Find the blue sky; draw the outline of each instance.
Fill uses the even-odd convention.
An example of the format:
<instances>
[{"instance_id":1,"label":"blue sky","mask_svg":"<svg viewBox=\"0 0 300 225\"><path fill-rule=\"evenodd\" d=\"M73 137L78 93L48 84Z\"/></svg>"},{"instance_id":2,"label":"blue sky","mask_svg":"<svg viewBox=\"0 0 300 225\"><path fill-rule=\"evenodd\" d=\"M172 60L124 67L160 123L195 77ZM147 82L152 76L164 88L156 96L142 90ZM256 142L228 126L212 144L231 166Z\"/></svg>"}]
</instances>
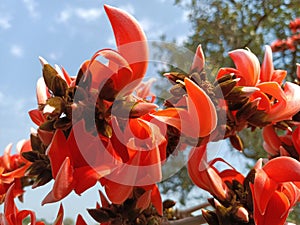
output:
<instances>
[{"instance_id":1,"label":"blue sky","mask_svg":"<svg viewBox=\"0 0 300 225\"><path fill-rule=\"evenodd\" d=\"M30 128L35 127L28 115L29 110L36 108L35 86L37 80L41 75L41 66L37 56L42 56L52 64L62 65L71 75L76 75L78 68L83 61L90 58L98 49L109 47L114 48L114 37L109 23L102 6L107 4L121 8L135 16L143 28L149 40L157 40L164 33L169 41L175 39L181 43L191 30L187 20L186 12L174 5L172 0L157 0L149 1L131 0L125 1L75 0L71 1L61 0L42 1L32 0L0 0L0 64L1 68L0 97L0 154L9 143L17 144L18 140L29 138ZM37 216L53 221L60 204L48 205L40 208L41 197L45 196L51 185L41 188L36 191L29 190L25 195L25 205L19 204L20 208L34 208L37 212ZM74 218L74 211L84 211L86 207L94 207L99 195L95 191L99 186L83 195L81 199L71 194L70 200L64 201L67 216Z\"/></svg>"}]
</instances>

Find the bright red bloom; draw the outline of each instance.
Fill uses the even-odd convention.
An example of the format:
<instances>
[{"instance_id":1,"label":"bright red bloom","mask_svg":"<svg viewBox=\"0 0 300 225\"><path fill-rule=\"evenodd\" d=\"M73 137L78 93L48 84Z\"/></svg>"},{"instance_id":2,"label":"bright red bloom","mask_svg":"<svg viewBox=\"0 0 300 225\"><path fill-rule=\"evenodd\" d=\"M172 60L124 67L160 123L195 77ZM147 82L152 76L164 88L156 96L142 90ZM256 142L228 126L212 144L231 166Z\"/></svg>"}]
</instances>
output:
<instances>
[{"instance_id":1,"label":"bright red bloom","mask_svg":"<svg viewBox=\"0 0 300 225\"><path fill-rule=\"evenodd\" d=\"M5 150L4 155L0 157L0 202L3 202L5 196L9 188L15 183L15 187L13 190L13 195L14 197L22 195L24 191L22 186L21 180L25 175L26 170L28 169L31 163L24 159L21 155L24 152L31 151L31 146L28 140L19 142L17 146L17 153L11 156L11 151L12 145L8 145Z\"/></svg>"},{"instance_id":2,"label":"bright red bloom","mask_svg":"<svg viewBox=\"0 0 300 225\"><path fill-rule=\"evenodd\" d=\"M226 162L219 158L213 160L207 163L206 154L206 145L202 145L193 149L190 153L188 164L188 173L194 184L210 193L219 200L223 201L228 198L229 191L227 186L224 181L232 182L233 180L237 180L242 184L244 180L244 176L237 171ZM232 169L227 169L221 172L220 173L214 165L217 161L223 162L230 166Z\"/></svg>"},{"instance_id":3,"label":"bright red bloom","mask_svg":"<svg viewBox=\"0 0 300 225\"><path fill-rule=\"evenodd\" d=\"M79 149L74 133L73 128L68 138L66 138L63 132L59 130L57 130L48 149L48 153L47 153L51 163L52 175L55 181L52 189L43 201L43 204L58 201L65 197L73 190L78 194L80 194L89 188L95 185L96 183L102 176L107 174L110 170L110 165L100 162L105 162L105 158L100 154L105 150L98 146L98 148L93 148L98 145L91 144L98 141L98 138L91 135L85 135L80 144L86 144L84 148ZM75 129L81 129L85 130L82 123L78 123L75 127ZM93 159L94 164L90 163Z\"/></svg>"},{"instance_id":4,"label":"bright red bloom","mask_svg":"<svg viewBox=\"0 0 300 225\"><path fill-rule=\"evenodd\" d=\"M293 131L291 130L287 130L284 134L280 135L277 134L274 126L270 125L263 128L263 133L262 131L264 141L263 146L270 156L279 156L277 155L286 156L290 156L299 160L300 160L300 126L298 125ZM291 152L290 149L294 149Z\"/></svg>"},{"instance_id":5,"label":"bright red bloom","mask_svg":"<svg viewBox=\"0 0 300 225\"><path fill-rule=\"evenodd\" d=\"M282 225L284 224L290 210L298 200L300 196L299 182L300 180L300 163L294 159L282 156L271 160L262 167L262 160L258 161L255 167L256 174L255 175L254 184L250 184L254 206L254 220L257 225L266 225L273 224Z\"/></svg>"},{"instance_id":6,"label":"bright red bloom","mask_svg":"<svg viewBox=\"0 0 300 225\"><path fill-rule=\"evenodd\" d=\"M296 18L296 19L290 22L289 26L292 32L294 33L298 30L300 29L300 18Z\"/></svg>"},{"instance_id":7,"label":"bright red bloom","mask_svg":"<svg viewBox=\"0 0 300 225\"><path fill-rule=\"evenodd\" d=\"M115 204L121 204L132 195L132 193L134 186L138 186L142 187L146 190L151 190L151 201L160 214L162 211L161 204L162 204L160 195L155 183L161 181L161 166L166 159L166 140L162 132L163 124L149 116L147 115L134 119L129 119L122 131L116 119L112 119L113 134L110 140L110 144L113 148L110 153L114 162L114 167L109 174L101 178L101 183L105 188L108 197L111 202Z\"/></svg>"},{"instance_id":8,"label":"bright red bloom","mask_svg":"<svg viewBox=\"0 0 300 225\"><path fill-rule=\"evenodd\" d=\"M287 72L288 71L282 70L275 70L273 64L273 60L271 47L267 45L265 47L265 53L263 62L261 66L260 75L260 83L265 82L273 81L276 82L281 85L286 76Z\"/></svg>"},{"instance_id":9,"label":"bright red bloom","mask_svg":"<svg viewBox=\"0 0 300 225\"><path fill-rule=\"evenodd\" d=\"M259 110L263 110L267 115L266 120L273 123L283 120L289 120L296 113L300 110L300 106L298 103L300 99L300 87L297 85L287 81L284 85L284 89L281 88L282 82L286 75L286 71L280 70L274 70L272 59L272 53L270 47L267 46L264 60L262 66L260 67L257 57L249 51L241 49L235 50L229 53L236 66L236 69L230 68L221 68L218 74L217 78L219 78L226 74L233 73L241 80L236 84L239 86L252 86L260 89L253 93L251 97L255 101L259 100L258 107Z\"/></svg>"},{"instance_id":10,"label":"bright red bloom","mask_svg":"<svg viewBox=\"0 0 300 225\"><path fill-rule=\"evenodd\" d=\"M92 73L92 87L101 90L109 78L113 81L113 87L116 92L120 92L122 89L122 95L131 93L136 86L141 82L146 72L148 64L148 46L146 37L138 22L130 15L126 12L120 9L106 5L104 7L113 29L117 47L117 51L110 49L102 49L95 53L91 60L85 62L81 67L84 73L88 70ZM109 62L105 64L98 59L102 57L106 58Z\"/></svg>"},{"instance_id":11,"label":"bright red bloom","mask_svg":"<svg viewBox=\"0 0 300 225\"><path fill-rule=\"evenodd\" d=\"M152 113L153 116L159 120L167 124L175 127L183 133L188 136L197 138L200 137L205 137L212 133L215 129L217 125L217 115L216 108L214 104L206 92L193 81L189 78L185 78L184 83L187 93L186 98L181 101L180 100L180 104L174 105L178 108L169 108ZM205 57L201 47L199 44L191 66L191 72L195 71L200 72L204 69L205 63ZM186 109L182 109L182 107L186 107ZM168 74L164 75L168 77Z\"/></svg>"},{"instance_id":12,"label":"bright red bloom","mask_svg":"<svg viewBox=\"0 0 300 225\"><path fill-rule=\"evenodd\" d=\"M30 217L30 224L33 225L45 225L44 222L38 221L36 221L36 217L34 212L30 210L23 210L19 211L19 210L16 206L14 200L14 190L15 186L13 184L9 189L7 193L7 195L5 199L4 210L4 214L0 214L0 224L3 225L20 225L24 224L22 223L25 218ZM63 225L63 214L64 214L62 205L61 205L56 219L53 225Z\"/></svg>"}]
</instances>

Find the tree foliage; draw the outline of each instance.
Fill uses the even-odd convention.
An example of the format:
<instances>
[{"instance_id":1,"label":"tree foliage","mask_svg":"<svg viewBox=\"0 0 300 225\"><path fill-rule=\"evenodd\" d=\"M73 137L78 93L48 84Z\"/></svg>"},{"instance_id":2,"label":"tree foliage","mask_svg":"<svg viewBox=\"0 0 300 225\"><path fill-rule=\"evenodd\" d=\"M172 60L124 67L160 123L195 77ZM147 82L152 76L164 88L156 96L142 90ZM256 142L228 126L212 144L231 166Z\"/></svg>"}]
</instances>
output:
<instances>
[{"instance_id":1,"label":"tree foliage","mask_svg":"<svg viewBox=\"0 0 300 225\"><path fill-rule=\"evenodd\" d=\"M184 1L180 0L176 0L175 3L181 6L190 13L188 15L192 27L192 31L185 45L194 52L199 44L201 44L212 68L218 69L220 65L225 66L232 63L227 54L230 50L241 48L248 48L257 55L262 56L264 50L263 46L272 42L277 38L285 38L289 32L288 25L290 21L297 17L300 13L300 2L287 0L283 1L269 0L271 1L257 0L224 0L212 0L204 1L190 0Z\"/></svg>"}]
</instances>

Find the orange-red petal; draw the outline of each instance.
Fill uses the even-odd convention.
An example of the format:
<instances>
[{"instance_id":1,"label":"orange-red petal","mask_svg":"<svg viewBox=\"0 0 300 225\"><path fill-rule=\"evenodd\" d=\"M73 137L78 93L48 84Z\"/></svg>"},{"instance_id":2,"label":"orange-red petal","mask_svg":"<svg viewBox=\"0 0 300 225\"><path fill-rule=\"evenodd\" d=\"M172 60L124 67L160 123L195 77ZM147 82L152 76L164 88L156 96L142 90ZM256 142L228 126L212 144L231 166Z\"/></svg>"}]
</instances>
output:
<instances>
[{"instance_id":1,"label":"orange-red petal","mask_svg":"<svg viewBox=\"0 0 300 225\"><path fill-rule=\"evenodd\" d=\"M229 51L229 55L232 59L237 69L240 73L240 76L241 80L239 81L239 85L246 86L255 86L257 83L259 79L260 71L260 64L258 58L249 50L242 49L238 49L230 52Z\"/></svg>"},{"instance_id":2,"label":"orange-red petal","mask_svg":"<svg viewBox=\"0 0 300 225\"><path fill-rule=\"evenodd\" d=\"M115 37L118 50L124 58L128 61L133 72L133 80L143 78L148 66L148 47L145 34L138 23L135 18L134 18L126 12L122 10L108 5L104 5L105 10L110 21L114 32Z\"/></svg>"},{"instance_id":3,"label":"orange-red petal","mask_svg":"<svg viewBox=\"0 0 300 225\"><path fill-rule=\"evenodd\" d=\"M214 105L209 96L205 93L203 89L202 89L191 80L186 77L184 81L185 83L188 96L188 109L189 115L191 120L189 126L190 130L198 131L198 133L191 134L195 137L199 136L200 137L204 137L208 135L216 128L217 124L217 116L216 109Z\"/></svg>"}]
</instances>

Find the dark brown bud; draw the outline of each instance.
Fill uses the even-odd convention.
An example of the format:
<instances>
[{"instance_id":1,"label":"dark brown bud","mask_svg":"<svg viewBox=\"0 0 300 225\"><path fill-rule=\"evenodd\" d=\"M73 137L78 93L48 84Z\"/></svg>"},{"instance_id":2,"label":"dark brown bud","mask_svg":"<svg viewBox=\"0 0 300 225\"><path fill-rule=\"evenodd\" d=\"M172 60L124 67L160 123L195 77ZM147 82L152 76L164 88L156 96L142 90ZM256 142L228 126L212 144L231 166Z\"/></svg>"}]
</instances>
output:
<instances>
[{"instance_id":1,"label":"dark brown bud","mask_svg":"<svg viewBox=\"0 0 300 225\"><path fill-rule=\"evenodd\" d=\"M170 73L165 73L164 76L168 78L173 84L176 84L177 82L177 80L179 80L183 81L186 76L187 78L187 75L182 73L176 72L168 72Z\"/></svg>"},{"instance_id":2,"label":"dark brown bud","mask_svg":"<svg viewBox=\"0 0 300 225\"><path fill-rule=\"evenodd\" d=\"M108 210L98 209L87 209L88 213L90 214L92 218L96 220L97 222L102 223L110 221L111 219L115 217L115 216L111 211L109 212ZM113 217L111 218L112 215L110 214L113 214Z\"/></svg>"},{"instance_id":3,"label":"dark brown bud","mask_svg":"<svg viewBox=\"0 0 300 225\"><path fill-rule=\"evenodd\" d=\"M232 80L228 80L221 83L217 85L215 89L215 93L217 97L222 97L226 98L226 95L227 97L236 85L238 81L238 79L230 79Z\"/></svg>"},{"instance_id":4,"label":"dark brown bud","mask_svg":"<svg viewBox=\"0 0 300 225\"><path fill-rule=\"evenodd\" d=\"M231 137L229 138L231 143L234 148L240 151L244 150L243 149L243 143L240 137L236 134L236 135L229 136Z\"/></svg>"},{"instance_id":5,"label":"dark brown bud","mask_svg":"<svg viewBox=\"0 0 300 225\"><path fill-rule=\"evenodd\" d=\"M227 74L223 76L214 82L215 87L216 86L221 83L224 82L225 82L229 80L235 79L237 77L233 74Z\"/></svg>"},{"instance_id":6,"label":"dark brown bud","mask_svg":"<svg viewBox=\"0 0 300 225\"><path fill-rule=\"evenodd\" d=\"M65 96L68 88L68 86L64 79L62 78L52 66L48 64L44 64L43 67L43 77L46 85L49 89L55 96L59 96L61 97Z\"/></svg>"},{"instance_id":7,"label":"dark brown bud","mask_svg":"<svg viewBox=\"0 0 300 225\"><path fill-rule=\"evenodd\" d=\"M202 215L206 221L209 225L219 225L219 222L217 214L214 212L203 209L202 210Z\"/></svg>"},{"instance_id":8,"label":"dark brown bud","mask_svg":"<svg viewBox=\"0 0 300 225\"><path fill-rule=\"evenodd\" d=\"M175 201L168 199L164 201L163 204L163 209L168 209L174 207L176 203Z\"/></svg>"},{"instance_id":9,"label":"dark brown bud","mask_svg":"<svg viewBox=\"0 0 300 225\"><path fill-rule=\"evenodd\" d=\"M258 101L257 99L257 101L249 102L243 105L242 108L239 109L236 114L236 119L238 122L242 122L247 120L250 117L257 111Z\"/></svg>"}]
</instances>

